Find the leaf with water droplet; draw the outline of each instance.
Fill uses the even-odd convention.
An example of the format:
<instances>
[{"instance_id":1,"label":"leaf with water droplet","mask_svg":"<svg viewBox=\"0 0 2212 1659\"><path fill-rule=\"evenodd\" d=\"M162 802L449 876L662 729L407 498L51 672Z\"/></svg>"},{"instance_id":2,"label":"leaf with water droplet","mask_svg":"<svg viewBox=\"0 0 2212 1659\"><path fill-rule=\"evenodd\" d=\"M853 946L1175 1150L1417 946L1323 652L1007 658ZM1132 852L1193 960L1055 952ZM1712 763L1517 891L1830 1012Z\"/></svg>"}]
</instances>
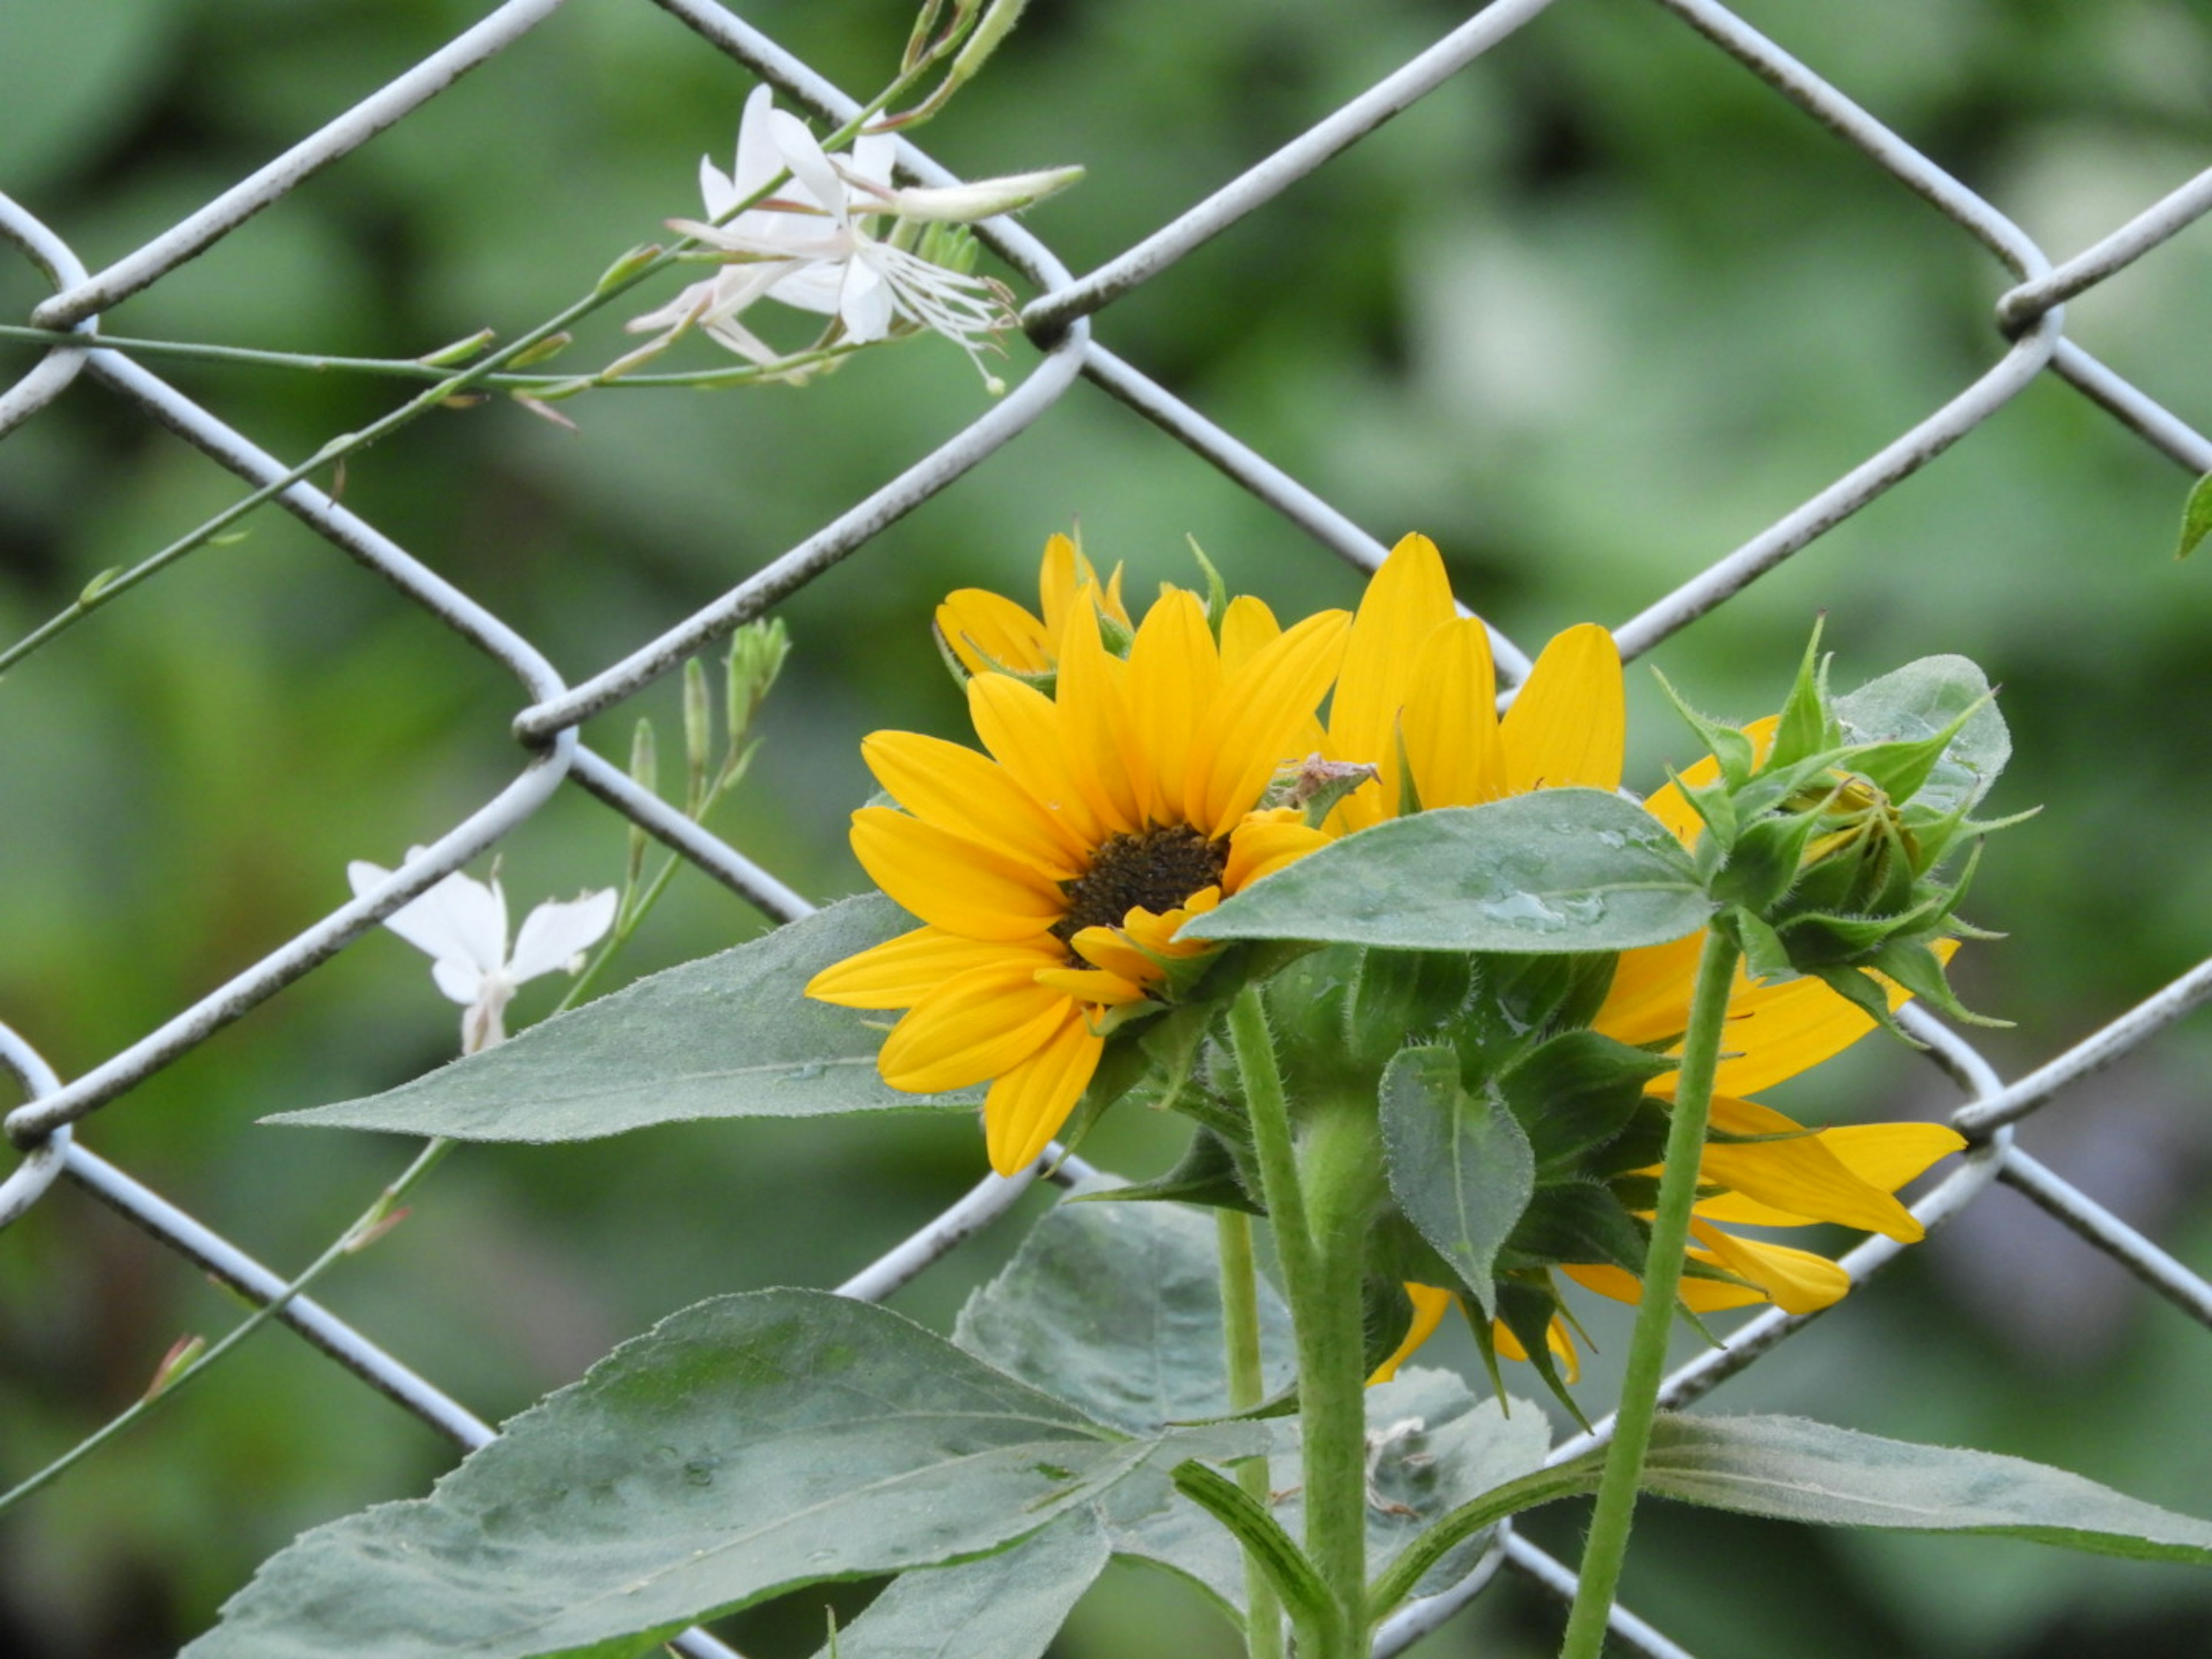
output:
<instances>
[{"instance_id":1,"label":"leaf with water droplet","mask_svg":"<svg viewBox=\"0 0 2212 1659\"><path fill-rule=\"evenodd\" d=\"M1254 884L1183 928L1184 939L1272 939L1421 950L1528 953L1613 951L1680 939L1704 925L1712 908L1690 858L1656 818L1628 800L1594 789L1562 788L1514 797L1478 807L1439 809L1385 823L1328 846Z\"/></svg>"}]
</instances>

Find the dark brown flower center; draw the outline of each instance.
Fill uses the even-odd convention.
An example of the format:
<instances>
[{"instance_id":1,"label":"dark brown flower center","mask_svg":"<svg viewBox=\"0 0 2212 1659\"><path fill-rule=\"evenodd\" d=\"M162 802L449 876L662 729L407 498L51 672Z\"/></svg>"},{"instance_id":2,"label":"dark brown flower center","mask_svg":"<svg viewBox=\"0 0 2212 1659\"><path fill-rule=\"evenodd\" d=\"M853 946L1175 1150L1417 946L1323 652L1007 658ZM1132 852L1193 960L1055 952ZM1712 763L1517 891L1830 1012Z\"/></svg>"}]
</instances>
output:
<instances>
[{"instance_id":1,"label":"dark brown flower center","mask_svg":"<svg viewBox=\"0 0 2212 1659\"><path fill-rule=\"evenodd\" d=\"M1220 884L1229 855L1228 840L1211 841L1187 825L1115 836L1097 849L1088 872L1066 885L1069 899L1068 913L1049 932L1066 944L1085 928L1094 926L1119 927L1130 908L1139 907L1159 915L1176 908L1197 891Z\"/></svg>"}]
</instances>

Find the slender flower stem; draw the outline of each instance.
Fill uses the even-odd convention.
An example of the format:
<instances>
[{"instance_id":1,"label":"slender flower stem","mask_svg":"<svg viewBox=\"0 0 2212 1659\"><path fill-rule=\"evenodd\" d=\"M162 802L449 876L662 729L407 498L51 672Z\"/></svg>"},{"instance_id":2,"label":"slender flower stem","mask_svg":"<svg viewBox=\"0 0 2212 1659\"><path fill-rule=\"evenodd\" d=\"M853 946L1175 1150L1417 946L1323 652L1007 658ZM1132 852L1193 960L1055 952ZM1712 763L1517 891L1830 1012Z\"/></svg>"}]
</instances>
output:
<instances>
[{"instance_id":1,"label":"slender flower stem","mask_svg":"<svg viewBox=\"0 0 2212 1659\"><path fill-rule=\"evenodd\" d=\"M222 1338L145 1396L41 1469L0 1496L0 1513L34 1493L193 1382L287 1307L338 1260L370 1239L386 1222L406 1194L434 1168L455 1143L440 1137L428 1141L403 1173L380 1192L375 1201L304 1270Z\"/></svg>"},{"instance_id":2,"label":"slender flower stem","mask_svg":"<svg viewBox=\"0 0 2212 1659\"><path fill-rule=\"evenodd\" d=\"M441 382L452 379L454 368L412 358L373 358L294 352L185 341L172 341L0 325L0 338L43 345L109 349L141 355L317 373L345 373ZM635 374L609 378L548 373L493 373L480 377L477 386L539 393L589 379L595 388L710 387L751 383L830 362L862 349L847 342L835 345L795 353L769 365L748 365L701 371Z\"/></svg>"},{"instance_id":3,"label":"slender flower stem","mask_svg":"<svg viewBox=\"0 0 2212 1659\"><path fill-rule=\"evenodd\" d=\"M1560 1659L1598 1659L1625 1553L1666 1360L1710 1110L1719 1046L1739 956L1735 943L1716 927L1706 934L1696 979L1639 1305L1617 1413Z\"/></svg>"},{"instance_id":4,"label":"slender flower stem","mask_svg":"<svg viewBox=\"0 0 2212 1659\"><path fill-rule=\"evenodd\" d=\"M1311 1277L1312 1239L1309 1231L1288 1107L1259 989L1249 984L1239 993L1230 1011L1230 1026L1250 1121L1278 1255L1294 1298L1298 1286Z\"/></svg>"},{"instance_id":5,"label":"slender flower stem","mask_svg":"<svg viewBox=\"0 0 2212 1659\"><path fill-rule=\"evenodd\" d=\"M623 262L587 294L472 364L457 369L369 425L332 439L316 453L137 564L95 580L76 602L0 652L2 673L94 611L215 538L256 508L318 472L482 384L513 362L700 247L687 237L647 258ZM923 79L952 46L942 43L927 59L905 70L825 142L824 149L851 141L891 102ZM727 220L768 197L790 176L781 172L744 201L732 204L720 219ZM570 379L576 386L612 383L590 375Z\"/></svg>"},{"instance_id":6,"label":"slender flower stem","mask_svg":"<svg viewBox=\"0 0 2212 1659\"><path fill-rule=\"evenodd\" d=\"M1332 1595L1322 1622L1298 1621L1299 1659L1364 1659L1369 1644L1366 1622L1364 1346L1361 1298L1366 1234L1379 1188L1381 1161L1372 1112L1358 1102L1315 1114L1301 1140L1294 1140L1288 1106L1257 987L1247 986L1231 1006L1229 1022L1297 1341L1307 1553Z\"/></svg>"},{"instance_id":7,"label":"slender flower stem","mask_svg":"<svg viewBox=\"0 0 2212 1659\"><path fill-rule=\"evenodd\" d=\"M1265 1396L1255 1262L1250 1217L1240 1212L1224 1208L1216 1212L1230 1411L1241 1413L1260 1405ZM1255 1557L1246 1552L1247 1650L1249 1659L1283 1659L1282 1609L1273 1587ZM1272 1499L1269 1460L1263 1455L1239 1461L1234 1470L1240 1487L1264 1508Z\"/></svg>"}]
</instances>

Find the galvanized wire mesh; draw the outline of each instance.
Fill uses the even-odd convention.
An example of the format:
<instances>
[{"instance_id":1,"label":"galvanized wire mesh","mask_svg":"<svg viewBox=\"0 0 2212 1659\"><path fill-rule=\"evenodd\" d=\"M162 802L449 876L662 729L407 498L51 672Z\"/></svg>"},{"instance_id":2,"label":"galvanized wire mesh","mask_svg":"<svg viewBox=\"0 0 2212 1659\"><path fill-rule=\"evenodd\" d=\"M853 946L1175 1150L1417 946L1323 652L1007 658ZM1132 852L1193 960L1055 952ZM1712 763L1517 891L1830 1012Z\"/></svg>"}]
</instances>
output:
<instances>
[{"instance_id":1,"label":"galvanized wire mesh","mask_svg":"<svg viewBox=\"0 0 2212 1659\"><path fill-rule=\"evenodd\" d=\"M1553 0L1497 0L1356 98L1127 251L1079 278L1023 228L995 221L985 239L1041 291L1022 319L1043 358L1009 394L922 460L708 605L577 685L566 684L539 650L380 532L97 333L101 309L151 285L546 20L562 0L509 0L451 43L163 234L97 272L23 208L0 196L0 232L46 274L55 289L31 320L80 334L0 394L0 438L23 426L83 376L275 500L341 552L392 585L514 676L528 702L514 722L515 779L368 895L346 904L84 1074L64 1083L18 1033L0 1025L0 1057L29 1098L6 1122L21 1159L0 1185L0 1227L25 1213L63 1176L78 1183L191 1261L262 1304L277 1297L286 1281L94 1152L76 1134L92 1115L353 942L404 902L498 843L569 785L589 792L777 921L804 915L807 902L734 846L690 822L580 740L582 721L617 705L842 560L866 552L875 535L1052 414L1075 380L1085 377L1213 465L1317 545L1366 570L1386 548L1350 518L1092 338L1091 319L1332 159L1552 7ZM2094 245L2056 263L2004 214L1723 6L1706 0L1655 2L1988 250L2011 279L1995 307L1996 360L1941 407L1778 520L1654 597L1613 629L1624 659L1641 655L1926 465L2046 374L2058 377L2190 474L2212 471L2212 443L2066 337L2063 303L2129 268L2212 208L2212 170L2142 210ZM1999 1182L2014 1187L2199 1323L2212 1327L2212 1284L2013 1145L2012 1126L2174 1024L2212 993L2209 960L2029 1073L2008 1083L1964 1037L1917 1008L1905 1018L1966 1098L1951 1120L1974 1144L1959 1167L1915 1207L1932 1231ZM483 1421L309 1297L283 1307L281 1318L334 1360L465 1448L493 1437ZM811 68L714 0L655 0L665 10L815 114L842 122L858 105ZM1034 1173L1010 1182L989 1178L912 1238L837 1288L857 1297L883 1297L1009 1210ZM1410 1607L1388 1623L1376 1651L1392 1655L1443 1621L1508 1569L1566 1596L1571 1571L1510 1533L1456 1589ZM1662 1403L1678 1407L1698 1398L1813 1322L1771 1310L1671 1377ZM1615 1610L1614 1634L1627 1650L1674 1656L1683 1650L1626 1609ZM1863 1282L1900 1248L1876 1237L1844 1259ZM909 142L901 167L926 184L952 179ZM1501 636L1496 655L1508 683L1525 672L1528 658ZM696 1632L678 1644L700 1654L729 1650Z\"/></svg>"}]
</instances>

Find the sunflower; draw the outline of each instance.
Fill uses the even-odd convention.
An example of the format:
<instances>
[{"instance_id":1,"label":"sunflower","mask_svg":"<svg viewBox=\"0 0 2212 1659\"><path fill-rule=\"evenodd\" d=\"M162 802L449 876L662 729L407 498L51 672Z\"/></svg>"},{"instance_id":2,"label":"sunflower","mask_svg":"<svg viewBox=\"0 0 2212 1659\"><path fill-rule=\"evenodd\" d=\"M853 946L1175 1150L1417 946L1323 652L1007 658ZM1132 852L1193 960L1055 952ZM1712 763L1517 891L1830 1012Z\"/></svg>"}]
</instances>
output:
<instances>
[{"instance_id":1,"label":"sunflower","mask_svg":"<svg viewBox=\"0 0 2212 1659\"><path fill-rule=\"evenodd\" d=\"M1056 534L1048 538L1040 567L1040 615L1034 615L1010 599L988 590L964 587L949 594L935 612L935 629L943 646L969 675L999 671L1029 677L1048 675L1056 670L1060 641L1079 592L1091 588L1099 613L1126 631L1132 626L1121 594L1122 572L1119 565L1102 584L1091 563L1068 536Z\"/></svg>"},{"instance_id":2,"label":"sunflower","mask_svg":"<svg viewBox=\"0 0 2212 1659\"><path fill-rule=\"evenodd\" d=\"M1050 696L1013 672L975 672L966 685L973 725L988 753L913 732L879 732L863 742L863 757L897 807L867 805L854 815L851 845L870 877L925 925L817 974L806 994L843 1006L905 1010L880 1050L879 1071L892 1088L927 1093L991 1082L982 1110L992 1167L1010 1176L1036 1158L1068 1117L1096 1070L1109 1030L1162 994L1170 963L1208 949L1174 939L1183 921L1328 840L1293 809L1256 810L1277 771L1297 750L1335 673L1349 617L1330 611L1283 630L1260 601L1242 597L1226 607L1218 639L1196 595L1164 586L1120 658L1105 648L1099 621L1119 604L1062 538L1046 551L1043 621L956 596L948 641L978 642L999 666L1054 671ZM1035 634L978 634L978 620L1011 612L1036 625Z\"/></svg>"},{"instance_id":3,"label":"sunflower","mask_svg":"<svg viewBox=\"0 0 2212 1659\"><path fill-rule=\"evenodd\" d=\"M1547 787L1620 787L1625 740L1625 703L1619 658L1609 633L1592 624L1569 629L1547 645L1503 720L1496 715L1494 674L1484 625L1457 615L1441 557L1427 538L1407 536L1376 574L1351 627L1327 732L1331 756L1375 763L1380 775L1340 803L1332 824L1351 831L1410 811L1474 804ZM1705 1148L1690 1257L1730 1277L1685 1279L1681 1299L1699 1313L1767 1301L1796 1313L1827 1307L1849 1291L1849 1274L1826 1256L1729 1232L1719 1224L1792 1227L1828 1221L1914 1242L1923 1231L1893 1193L1964 1140L1943 1126L1913 1123L1842 1127L1814 1132L1744 1097L1826 1060L1873 1028L1870 1018L1817 979L1754 985L1739 971L1713 1107L1712 1126L1732 1138ZM1621 955L1594 1030L1630 1045L1673 1045L1685 1030L1703 934ZM1455 1297L1442 1288L1408 1284L1414 1318L1401 1346L1374 1375L1384 1381L1435 1331ZM1561 1272L1594 1292L1633 1303L1642 1290L1637 1276L1610 1264L1562 1264ZM1686 845L1701 826L1679 787L1670 783L1645 804ZM1553 1321L1548 1344L1573 1372L1577 1358L1564 1322ZM1525 1359L1522 1346L1501 1322L1492 1328L1498 1352ZM1710 760L1685 776L1694 786L1718 771ZM1661 1079L1650 1092L1668 1097L1672 1079ZM1763 744L1773 723L1759 722L1753 735Z\"/></svg>"}]
</instances>

